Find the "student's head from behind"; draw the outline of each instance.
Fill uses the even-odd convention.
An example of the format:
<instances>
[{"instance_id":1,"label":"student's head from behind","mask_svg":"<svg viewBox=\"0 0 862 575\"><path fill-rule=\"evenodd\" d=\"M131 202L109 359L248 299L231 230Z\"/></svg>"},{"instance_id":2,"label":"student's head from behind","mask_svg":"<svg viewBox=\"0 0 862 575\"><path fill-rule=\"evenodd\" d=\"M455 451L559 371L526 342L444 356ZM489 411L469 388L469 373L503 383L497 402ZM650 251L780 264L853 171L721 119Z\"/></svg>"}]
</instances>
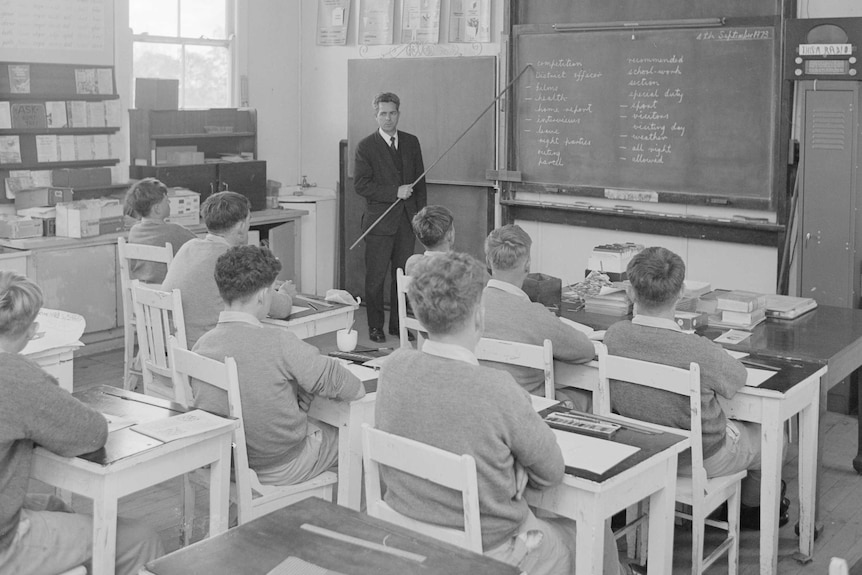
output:
<instances>
[{"instance_id":1,"label":"student's head from behind","mask_svg":"<svg viewBox=\"0 0 862 575\"><path fill-rule=\"evenodd\" d=\"M125 213L135 218L150 217L164 219L170 215L170 203L168 199L168 187L156 178L145 178L133 184L127 192L125 199Z\"/></svg>"},{"instance_id":2,"label":"student's head from behind","mask_svg":"<svg viewBox=\"0 0 862 575\"><path fill-rule=\"evenodd\" d=\"M376 120L380 129L386 133L391 135L395 135L400 114L400 99L396 94L389 92L377 93L372 102Z\"/></svg>"},{"instance_id":3,"label":"student's head from behind","mask_svg":"<svg viewBox=\"0 0 862 575\"><path fill-rule=\"evenodd\" d=\"M35 333L38 325L34 322L43 302L42 292L38 285L25 277L10 271L0 271L0 350L12 353L18 353Z\"/></svg>"},{"instance_id":4,"label":"student's head from behind","mask_svg":"<svg viewBox=\"0 0 862 575\"><path fill-rule=\"evenodd\" d=\"M532 241L529 235L518 225L510 224L493 230L486 239L485 244L486 262L495 278L512 283L520 287L530 270L530 252Z\"/></svg>"},{"instance_id":5,"label":"student's head from behind","mask_svg":"<svg viewBox=\"0 0 862 575\"><path fill-rule=\"evenodd\" d=\"M417 263L407 294L416 317L428 331L432 340L439 336L450 336L475 330L476 343L481 335L483 324L482 294L488 279L487 273L483 265L470 255L456 252L448 252L431 258L427 258Z\"/></svg>"},{"instance_id":6,"label":"student's head from behind","mask_svg":"<svg viewBox=\"0 0 862 575\"><path fill-rule=\"evenodd\" d=\"M637 313L665 310L674 306L681 295L683 290L685 275L685 265L682 259L675 253L663 247L653 246L644 249L631 260L627 267L627 275L630 282L629 295L635 304Z\"/></svg>"},{"instance_id":7,"label":"student's head from behind","mask_svg":"<svg viewBox=\"0 0 862 575\"><path fill-rule=\"evenodd\" d=\"M452 214L446 207L438 205L428 205L421 210L412 218L412 228L418 239L427 250L446 251L452 249L454 241L454 220Z\"/></svg>"},{"instance_id":8,"label":"student's head from behind","mask_svg":"<svg viewBox=\"0 0 862 575\"><path fill-rule=\"evenodd\" d=\"M243 245L247 243L250 220L250 201L244 196L230 190L213 194L206 199L201 207L201 215L207 228L210 233L224 237L233 245Z\"/></svg>"},{"instance_id":9,"label":"student's head from behind","mask_svg":"<svg viewBox=\"0 0 862 575\"><path fill-rule=\"evenodd\" d=\"M214 273L214 277L221 296L228 308L250 306L260 318L265 317L269 310L272 298L272 285L283 266L268 248L244 245L231 248L217 259Z\"/></svg>"}]
</instances>

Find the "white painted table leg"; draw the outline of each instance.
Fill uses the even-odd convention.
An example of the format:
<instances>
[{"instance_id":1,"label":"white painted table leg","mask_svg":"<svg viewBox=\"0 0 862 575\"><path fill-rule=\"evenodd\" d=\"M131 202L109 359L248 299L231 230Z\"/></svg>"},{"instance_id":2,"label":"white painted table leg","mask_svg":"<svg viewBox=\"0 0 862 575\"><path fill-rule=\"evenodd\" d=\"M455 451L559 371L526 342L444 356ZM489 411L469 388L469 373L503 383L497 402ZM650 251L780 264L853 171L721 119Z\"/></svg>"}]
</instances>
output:
<instances>
[{"instance_id":1,"label":"white painted table leg","mask_svg":"<svg viewBox=\"0 0 862 575\"><path fill-rule=\"evenodd\" d=\"M102 495L93 499L93 544L92 575L113 575L115 571L116 555L116 539L118 508L118 494L115 476L110 475L103 478L104 489L98 490Z\"/></svg>"},{"instance_id":2,"label":"white painted table leg","mask_svg":"<svg viewBox=\"0 0 862 575\"><path fill-rule=\"evenodd\" d=\"M760 574L765 575L774 575L777 571L778 523L783 441L783 423L780 418L779 401L764 401L763 418L761 425L761 456L762 468L760 524Z\"/></svg>"},{"instance_id":3,"label":"white painted table leg","mask_svg":"<svg viewBox=\"0 0 862 575\"><path fill-rule=\"evenodd\" d=\"M648 552L647 557L648 575L660 575L670 573L672 569L673 559L674 514L675 502L675 492L677 465L677 457L670 457L666 465L666 475L667 479L664 488L652 494L649 499L648 536Z\"/></svg>"},{"instance_id":4,"label":"white painted table leg","mask_svg":"<svg viewBox=\"0 0 862 575\"><path fill-rule=\"evenodd\" d=\"M231 446L231 435L227 435L219 444L220 458L210 465L210 499L209 503L210 509L209 536L213 536L227 531L229 520L230 476Z\"/></svg>"},{"instance_id":5,"label":"white painted table leg","mask_svg":"<svg viewBox=\"0 0 862 575\"><path fill-rule=\"evenodd\" d=\"M576 520L576 573L602 573L603 567L605 518L601 516L599 498L595 495L584 498L584 505L579 510L579 516Z\"/></svg>"},{"instance_id":6,"label":"white painted table leg","mask_svg":"<svg viewBox=\"0 0 862 575\"><path fill-rule=\"evenodd\" d=\"M807 556L813 555L815 528L816 487L817 473L819 418L819 393L814 393L812 403L799 413L799 446L798 465L800 513L800 530L799 549L801 553Z\"/></svg>"}]
</instances>

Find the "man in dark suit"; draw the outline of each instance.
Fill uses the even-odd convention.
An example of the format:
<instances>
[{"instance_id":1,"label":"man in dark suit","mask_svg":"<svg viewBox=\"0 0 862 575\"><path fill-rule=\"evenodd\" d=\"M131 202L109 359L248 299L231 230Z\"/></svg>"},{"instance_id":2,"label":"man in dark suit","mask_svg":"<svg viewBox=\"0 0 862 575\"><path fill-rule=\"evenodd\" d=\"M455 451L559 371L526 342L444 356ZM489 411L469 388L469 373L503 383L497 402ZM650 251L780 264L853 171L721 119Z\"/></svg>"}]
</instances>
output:
<instances>
[{"instance_id":1,"label":"man in dark suit","mask_svg":"<svg viewBox=\"0 0 862 575\"><path fill-rule=\"evenodd\" d=\"M396 306L396 291L395 272L397 268L404 268L408 257L414 253L415 239L411 223L413 216L426 205L426 191L424 178L414 185L414 181L425 171L419 141L414 135L398 130L400 99L394 93L380 93L372 100L379 129L358 143L355 159L354 187L357 193L366 199L366 208L362 222L363 232L397 200L402 200L366 236L365 262L366 266L365 293L370 340L379 343L386 342L383 330L384 316L384 285L388 269L391 273L390 304ZM394 307L390 310L389 331L391 335L398 335L398 317Z\"/></svg>"}]
</instances>

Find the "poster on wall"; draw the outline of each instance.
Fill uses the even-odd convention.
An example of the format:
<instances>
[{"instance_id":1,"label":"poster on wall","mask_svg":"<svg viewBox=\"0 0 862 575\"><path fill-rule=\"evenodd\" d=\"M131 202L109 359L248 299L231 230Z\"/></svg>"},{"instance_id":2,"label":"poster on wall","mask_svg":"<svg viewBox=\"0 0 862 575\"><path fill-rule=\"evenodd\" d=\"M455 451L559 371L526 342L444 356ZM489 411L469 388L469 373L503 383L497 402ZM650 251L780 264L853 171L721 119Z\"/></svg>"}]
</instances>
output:
<instances>
[{"instance_id":1,"label":"poster on wall","mask_svg":"<svg viewBox=\"0 0 862 575\"><path fill-rule=\"evenodd\" d=\"M450 42L470 43L477 42L490 42L490 32L491 0L451 0L448 37Z\"/></svg>"},{"instance_id":2,"label":"poster on wall","mask_svg":"<svg viewBox=\"0 0 862 575\"><path fill-rule=\"evenodd\" d=\"M344 46L346 43L347 31L349 20L349 16L350 0L319 0L318 9L317 45L324 46Z\"/></svg>"},{"instance_id":3,"label":"poster on wall","mask_svg":"<svg viewBox=\"0 0 862 575\"><path fill-rule=\"evenodd\" d=\"M393 43L393 34L394 0L362 0L359 36L359 43L365 45L380 45Z\"/></svg>"},{"instance_id":4,"label":"poster on wall","mask_svg":"<svg viewBox=\"0 0 862 575\"><path fill-rule=\"evenodd\" d=\"M403 0L401 30L401 42L405 44L410 43L439 43L440 0Z\"/></svg>"}]
</instances>

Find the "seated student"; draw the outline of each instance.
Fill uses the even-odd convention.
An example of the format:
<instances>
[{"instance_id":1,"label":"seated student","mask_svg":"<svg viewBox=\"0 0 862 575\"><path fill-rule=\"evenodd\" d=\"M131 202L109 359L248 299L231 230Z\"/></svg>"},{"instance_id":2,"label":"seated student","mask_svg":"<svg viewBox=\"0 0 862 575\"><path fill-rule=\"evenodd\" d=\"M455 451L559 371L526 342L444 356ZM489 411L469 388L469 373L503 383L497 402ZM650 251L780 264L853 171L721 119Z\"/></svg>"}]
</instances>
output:
<instances>
[{"instance_id":1,"label":"seated student","mask_svg":"<svg viewBox=\"0 0 862 575\"><path fill-rule=\"evenodd\" d=\"M412 227L415 234L425 249L424 254L414 254L407 259L404 271L409 276L413 267L419 261L428 256L448 252L454 249L454 220L452 214L446 207L439 205L431 205L423 208L412 218Z\"/></svg>"},{"instance_id":2,"label":"seated student","mask_svg":"<svg viewBox=\"0 0 862 575\"><path fill-rule=\"evenodd\" d=\"M170 205L167 186L155 178L146 178L134 184L128 191L125 199L126 213L142 220L129 230L128 242L162 247L167 243L171 244L174 256L186 242L196 238L195 234L179 224L165 222L170 215ZM146 283L161 284L167 272L167 267L164 263L132 260L130 268L131 277Z\"/></svg>"},{"instance_id":3,"label":"seated student","mask_svg":"<svg viewBox=\"0 0 862 575\"><path fill-rule=\"evenodd\" d=\"M688 369L690 363L695 362L700 366L702 394L702 424L704 465L708 478L747 470L748 474L742 481L741 527L758 530L760 518L761 449L759 424L727 419L718 400L718 396L730 398L745 385L747 374L745 367L717 344L702 336L684 333L674 320L675 305L684 292L685 264L678 255L663 247L648 247L633 258L627 267L628 278L631 283L627 293L634 303L634 316L632 320L615 323L607 331L604 341L611 354ZM623 382L611 382L611 403L620 414L668 426L688 429L690 421L688 400L672 394ZM780 526L788 521L789 502L781 493ZM690 472L690 457L680 456L680 473Z\"/></svg>"},{"instance_id":4,"label":"seated student","mask_svg":"<svg viewBox=\"0 0 862 575\"><path fill-rule=\"evenodd\" d=\"M215 267L215 282L224 301L224 310L220 313L217 326L197 340L194 351L204 356L223 361L225 357L233 357L237 363L249 464L264 484L289 485L309 480L337 463L338 430L324 423L310 420L305 413L314 394L349 401L363 397L365 393L362 383L336 360L321 355L315 347L300 340L292 333L280 328L263 326L259 320L265 317L273 297L272 284L282 265L268 249L251 246L236 246L218 257ZM194 405L207 410L227 414L227 397L224 392L201 382L194 382Z\"/></svg>"},{"instance_id":5,"label":"seated student","mask_svg":"<svg viewBox=\"0 0 862 575\"><path fill-rule=\"evenodd\" d=\"M505 225L491 232L485 242L486 263L491 270L491 277L484 291L485 319L484 337L538 345L542 345L546 338L552 341L555 364L555 380L560 385L566 378L564 362L579 363L589 361L595 357L594 346L584 333L564 324L542 304L531 301L521 288L530 270L530 259L531 237L518 225ZM483 362L483 364L508 371L522 387L532 394L544 396L544 378L542 372L536 369L493 362ZM591 401L590 392L557 385L557 399L571 401L577 409L588 411Z\"/></svg>"},{"instance_id":6,"label":"seated student","mask_svg":"<svg viewBox=\"0 0 862 575\"><path fill-rule=\"evenodd\" d=\"M107 423L101 414L80 402L60 387L55 379L20 353L36 332L38 324L34 321L42 304L42 293L38 286L26 278L9 271L0 271L0 413L0 573L30 574L59 573L90 562L92 556L93 517L74 513L61 499L48 495L27 494L33 449L36 444L63 457L72 457L97 450L104 446L108 436ZM136 574L141 566L163 554L162 544L155 532L139 523L120 519L117 531L116 571L120 574Z\"/></svg>"},{"instance_id":7,"label":"seated student","mask_svg":"<svg viewBox=\"0 0 862 575\"><path fill-rule=\"evenodd\" d=\"M418 262L408 294L416 315L428 330L429 339L420 351L401 348L393 353L381 368L375 412L377 428L458 454L468 454L476 459L482 539L484 554L516 566L531 575L574 573L575 523L564 519L537 519L521 495L527 483L538 490L561 483L565 464L553 433L533 408L528 394L506 373L479 365L473 351L481 336L483 322L482 293L488 277L483 265L467 254L446 253ZM387 487L384 499L395 511L423 522L459 528L463 525L461 496L450 490L384 467L380 470ZM618 573L620 569L615 543L609 529L603 526L606 535L604 573ZM537 541L527 533L536 530L544 535Z\"/></svg>"},{"instance_id":8,"label":"seated student","mask_svg":"<svg viewBox=\"0 0 862 575\"><path fill-rule=\"evenodd\" d=\"M206 332L216 326L223 303L213 276L217 258L231 247L247 244L250 221L250 203L246 197L234 192L226 191L213 194L206 199L201 208L201 214L208 231L204 239L195 239L188 242L179 250L170 267L162 285L162 290L180 289L186 326L187 343L190 348ZM289 316L295 291L292 282L285 282L272 296L272 303L269 311L270 317L281 318Z\"/></svg>"}]
</instances>

